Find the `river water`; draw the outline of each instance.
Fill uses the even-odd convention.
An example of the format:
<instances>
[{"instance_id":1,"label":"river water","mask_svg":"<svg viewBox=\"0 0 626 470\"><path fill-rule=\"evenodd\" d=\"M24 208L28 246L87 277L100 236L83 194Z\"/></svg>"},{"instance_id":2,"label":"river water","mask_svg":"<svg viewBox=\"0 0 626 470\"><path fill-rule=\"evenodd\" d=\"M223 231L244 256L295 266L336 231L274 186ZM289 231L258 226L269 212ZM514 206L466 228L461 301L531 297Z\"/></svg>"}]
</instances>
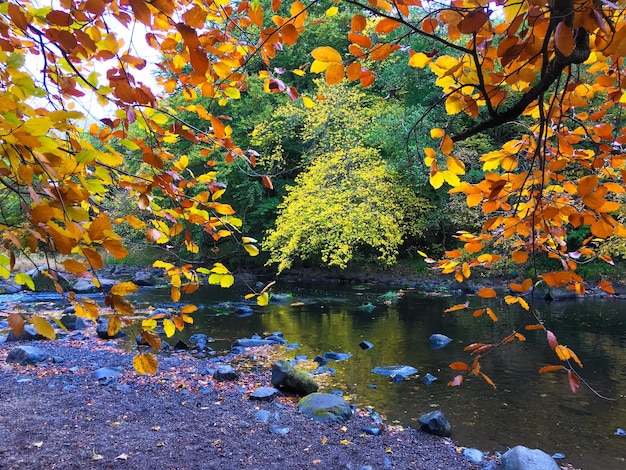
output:
<instances>
[{"instance_id":1,"label":"river water","mask_svg":"<svg viewBox=\"0 0 626 470\"><path fill-rule=\"evenodd\" d=\"M409 290L401 297L386 305L381 288L313 284L276 286L277 294L268 307L260 308L253 302L242 302L242 291L204 288L188 299L201 308L194 314L195 322L181 334L182 340L195 333L203 333L216 339L211 345L216 350L227 349L236 338L281 331L289 342L301 345L287 354L314 357L328 351L352 353L352 357L344 361L328 361L336 371L336 384L355 403L370 406L399 425L417 427L416 417L434 409L442 409L453 426L453 437L459 445L500 452L519 444L539 448L550 454L565 454L564 461L584 469L626 469L626 438L614 434L618 428L626 428L626 302L622 299L599 298L555 302L537 305L542 318L561 343L574 350L584 365L581 375L595 391L614 400L603 400L582 384L577 394L571 393L565 372L537 373L541 366L560 363L548 346L543 331L528 331L524 342L515 341L497 350L484 359L481 369L498 385L495 390L480 378L471 377L459 388L446 386L455 374L447 364L470 359L464 347L473 342L489 343L505 336L522 322L524 312L518 307L495 301L489 304L500 320L495 324L485 315L474 319L470 310L442 313L449 306L470 300L471 307L481 307L485 301L476 297L429 295ZM398 384L371 371L372 367L389 365L409 365L419 369L419 374ZM139 303L169 308L167 289L142 290L135 300ZM428 344L432 333L444 334L454 340L444 349L434 350ZM439 379L428 386L421 381L427 372ZM374 344L372 349L362 350L358 344L365 340Z\"/></svg>"}]
</instances>

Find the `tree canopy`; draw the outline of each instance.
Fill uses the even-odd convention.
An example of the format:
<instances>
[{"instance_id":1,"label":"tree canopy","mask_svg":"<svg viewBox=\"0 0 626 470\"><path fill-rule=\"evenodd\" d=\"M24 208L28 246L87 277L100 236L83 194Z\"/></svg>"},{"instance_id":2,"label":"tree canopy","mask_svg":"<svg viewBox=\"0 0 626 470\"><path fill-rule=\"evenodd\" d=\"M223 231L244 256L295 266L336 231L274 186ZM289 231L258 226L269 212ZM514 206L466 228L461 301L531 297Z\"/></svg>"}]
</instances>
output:
<instances>
[{"instance_id":1,"label":"tree canopy","mask_svg":"<svg viewBox=\"0 0 626 470\"><path fill-rule=\"evenodd\" d=\"M431 143L413 149L428 168L430 185L464 195L467 206L479 208L487 219L477 233L459 232L460 249L448 250L443 260L426 259L438 269L463 281L501 256L493 251L499 245L508 247L513 262L522 264L542 253L560 262L560 270L536 271L509 287L517 294L506 301L532 313L534 308L521 297L539 282L584 293L584 281L575 268L595 257L613 263L605 248L624 246L623 204L626 172L623 57L626 53L626 3L589 0L521 0L426 2L419 0L319 1L271 1L61 0L44 6L39 2L10 0L0 4L0 194L9 207L20 207L21 215L3 210L0 214L4 252L0 254L0 275L10 277L18 251L27 254L43 250L61 255L63 269L99 284L97 272L105 263L104 254L121 260L129 253L115 226L124 225L143 234L148 243L183 245L191 256L200 252L199 235L214 240L233 238L251 255L257 255L256 240L241 234L242 223L230 204L221 202L225 189L215 170L217 157L245 164L249 176L273 189L272 176L256 165L259 152L241 147L233 138L234 124L224 110L250 90L252 79L261 81L264 93L283 94L313 116L326 97L299 91L302 76L322 74L328 86L348 82L371 88L382 78L381 64L401 61L414 69L427 69L439 95L410 129ZM179 263L156 261L171 277L173 301L198 288L203 273L211 283L229 287L233 276L223 263L198 267L184 259ZM480 155L481 181L462 181L467 165L461 155L462 142L506 125L508 140ZM137 287L123 282L107 292L106 303L115 312L109 328L118 329L135 310L125 297ZM335 28L345 34L345 41L302 43L310 34L340 13L347 21ZM111 217L105 204L113 188L127 192L135 207L123 217ZM546 329L548 343L566 365L573 390L578 380L570 360L577 358ZM92 97L107 110L108 117L90 122L80 106ZM69 298L82 316L98 317L98 305L69 293ZM437 127L423 129L431 112L441 106L450 118ZM183 305L167 320L180 329L195 307ZM459 369L479 374L479 358L491 345L473 347L473 361ZM304 47L311 55L300 65L282 55L294 47ZM152 56L159 72L156 88L141 76ZM191 142L197 162L190 169L190 156L172 150L175 143ZM139 371L154 370L154 357L142 354L135 363ZM140 332L156 350L159 342L147 322ZM584 228L588 234L573 248L568 234ZM30 286L32 279L19 272L14 281ZM130 158L141 162L133 172L125 164ZM546 328L531 314L531 328ZM183 97L177 101L162 99L173 92ZM13 317L10 323L19 330L22 318ZM336 159L321 148L319 158ZM56 283L58 274L51 268L46 272ZM502 342L521 338L516 331ZM267 292L260 292L259 302L267 302ZM609 282L599 286L612 293ZM352 150L340 155L356 157Z\"/></svg>"}]
</instances>

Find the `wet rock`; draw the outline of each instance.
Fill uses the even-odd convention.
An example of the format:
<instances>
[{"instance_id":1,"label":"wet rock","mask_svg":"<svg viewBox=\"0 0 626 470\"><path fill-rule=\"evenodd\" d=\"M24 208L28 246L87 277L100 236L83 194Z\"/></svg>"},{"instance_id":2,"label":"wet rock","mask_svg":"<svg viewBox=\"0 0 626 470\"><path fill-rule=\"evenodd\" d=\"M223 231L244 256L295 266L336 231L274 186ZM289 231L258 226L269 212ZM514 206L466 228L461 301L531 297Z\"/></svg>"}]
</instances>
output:
<instances>
[{"instance_id":1,"label":"wet rock","mask_svg":"<svg viewBox=\"0 0 626 470\"><path fill-rule=\"evenodd\" d=\"M287 340L286 340L281 336L275 335L274 334L267 336L265 339L273 342L277 344L285 345L287 344Z\"/></svg>"},{"instance_id":2,"label":"wet rock","mask_svg":"<svg viewBox=\"0 0 626 470\"><path fill-rule=\"evenodd\" d=\"M275 397L283 395L279 390L273 387L259 387L251 393L249 398L250 400L265 401L272 401Z\"/></svg>"},{"instance_id":3,"label":"wet rock","mask_svg":"<svg viewBox=\"0 0 626 470\"><path fill-rule=\"evenodd\" d=\"M625 430L621 428L617 428L616 432L614 434L617 436L626 436L626 432Z\"/></svg>"},{"instance_id":4,"label":"wet rock","mask_svg":"<svg viewBox=\"0 0 626 470\"><path fill-rule=\"evenodd\" d=\"M91 280L85 279L78 279L71 288L73 291L82 293L97 292L101 289L96 287ZM114 286L118 281L113 279L99 278L100 284L102 289L107 290Z\"/></svg>"},{"instance_id":5,"label":"wet rock","mask_svg":"<svg viewBox=\"0 0 626 470\"><path fill-rule=\"evenodd\" d=\"M92 377L99 381L107 381L121 376L123 374L119 371L114 369L103 367L96 370L92 373Z\"/></svg>"},{"instance_id":6,"label":"wet rock","mask_svg":"<svg viewBox=\"0 0 626 470\"><path fill-rule=\"evenodd\" d=\"M16 336L14 332L12 331L9 332L6 338L6 342L15 342L30 341L44 339L46 338L37 333L33 325L25 325L24 330L19 336Z\"/></svg>"},{"instance_id":7,"label":"wet rock","mask_svg":"<svg viewBox=\"0 0 626 470\"><path fill-rule=\"evenodd\" d=\"M126 336L126 334L123 330L119 330L115 335L111 336L108 332L109 319L101 316L98 320L98 324L96 330L98 337L102 339L109 339L120 338Z\"/></svg>"},{"instance_id":8,"label":"wet rock","mask_svg":"<svg viewBox=\"0 0 626 470\"><path fill-rule=\"evenodd\" d=\"M67 307L62 311L63 316L64 315L68 315L75 314L75 308L73 305L71 305Z\"/></svg>"},{"instance_id":9,"label":"wet rock","mask_svg":"<svg viewBox=\"0 0 626 470\"><path fill-rule=\"evenodd\" d=\"M189 349L189 345L185 342L179 339L173 346L174 350L187 350Z\"/></svg>"},{"instance_id":10,"label":"wet rock","mask_svg":"<svg viewBox=\"0 0 626 470\"><path fill-rule=\"evenodd\" d=\"M272 374L271 383L276 387L296 394L305 395L318 391L318 385L309 373L305 371L296 369L285 360L279 360L272 365Z\"/></svg>"},{"instance_id":11,"label":"wet rock","mask_svg":"<svg viewBox=\"0 0 626 470\"><path fill-rule=\"evenodd\" d=\"M419 417L418 420L422 431L441 437L449 437L451 434L451 426L450 424L441 411L437 410L425 414Z\"/></svg>"},{"instance_id":12,"label":"wet rock","mask_svg":"<svg viewBox=\"0 0 626 470\"><path fill-rule=\"evenodd\" d=\"M382 432L382 428L379 426L362 426L360 430L367 434L375 436L379 436Z\"/></svg>"},{"instance_id":13,"label":"wet rock","mask_svg":"<svg viewBox=\"0 0 626 470\"><path fill-rule=\"evenodd\" d=\"M501 458L502 470L559 470L559 467L552 457L538 449L532 449L522 446L516 446L503 454Z\"/></svg>"},{"instance_id":14,"label":"wet rock","mask_svg":"<svg viewBox=\"0 0 626 470\"><path fill-rule=\"evenodd\" d=\"M437 377L436 377L429 373L427 373L423 376L422 381L423 383L428 385L431 384L437 380Z\"/></svg>"},{"instance_id":15,"label":"wet rock","mask_svg":"<svg viewBox=\"0 0 626 470\"><path fill-rule=\"evenodd\" d=\"M374 346L371 342L367 341L361 341L363 342L359 343L359 347L364 350L368 350L373 348Z\"/></svg>"},{"instance_id":16,"label":"wet rock","mask_svg":"<svg viewBox=\"0 0 626 470\"><path fill-rule=\"evenodd\" d=\"M247 348L277 344L277 343L271 340L267 339L243 338L238 339L233 343L232 348L237 347Z\"/></svg>"},{"instance_id":17,"label":"wet rock","mask_svg":"<svg viewBox=\"0 0 626 470\"><path fill-rule=\"evenodd\" d=\"M378 366L371 370L371 372L393 378L396 377L403 379L418 372L418 369L407 365L399 365L395 366Z\"/></svg>"},{"instance_id":18,"label":"wet rock","mask_svg":"<svg viewBox=\"0 0 626 470\"><path fill-rule=\"evenodd\" d=\"M466 448L462 450L462 455L466 457L473 462L478 463L482 461L484 457L483 452L478 449L472 448Z\"/></svg>"},{"instance_id":19,"label":"wet rock","mask_svg":"<svg viewBox=\"0 0 626 470\"><path fill-rule=\"evenodd\" d=\"M348 403L342 398L336 395L324 393L313 393L301 399L298 405L298 410L302 413L317 421L337 423L343 423L352 416L352 410Z\"/></svg>"},{"instance_id":20,"label":"wet rock","mask_svg":"<svg viewBox=\"0 0 626 470\"><path fill-rule=\"evenodd\" d=\"M239 375L233 367L229 365L222 365L216 369L213 375L214 378L219 381L234 381L238 379Z\"/></svg>"},{"instance_id":21,"label":"wet rock","mask_svg":"<svg viewBox=\"0 0 626 470\"><path fill-rule=\"evenodd\" d=\"M85 329L86 325L82 318L78 317L74 314L64 314L60 319L61 324L69 331L80 330Z\"/></svg>"},{"instance_id":22,"label":"wet rock","mask_svg":"<svg viewBox=\"0 0 626 470\"><path fill-rule=\"evenodd\" d=\"M321 356L317 356L312 360L315 362L320 366L324 366L327 365L328 361L327 359Z\"/></svg>"},{"instance_id":23,"label":"wet rock","mask_svg":"<svg viewBox=\"0 0 626 470\"><path fill-rule=\"evenodd\" d=\"M444 335L440 334L434 334L430 336L429 341L430 345L432 349L441 349L448 345L452 340L452 339Z\"/></svg>"},{"instance_id":24,"label":"wet rock","mask_svg":"<svg viewBox=\"0 0 626 470\"><path fill-rule=\"evenodd\" d=\"M155 285L156 283L155 279L153 275L150 271L141 270L141 271L136 272L134 276L133 281L136 285L144 287L150 287Z\"/></svg>"},{"instance_id":25,"label":"wet rock","mask_svg":"<svg viewBox=\"0 0 626 470\"><path fill-rule=\"evenodd\" d=\"M373 311L376 307L376 306L370 303L366 303L358 307L359 310L361 310L369 312Z\"/></svg>"},{"instance_id":26,"label":"wet rock","mask_svg":"<svg viewBox=\"0 0 626 470\"><path fill-rule=\"evenodd\" d=\"M324 358L328 360L341 361L349 359L353 355L349 353L340 352L336 352L330 351L332 352L325 352L323 356L324 356Z\"/></svg>"},{"instance_id":27,"label":"wet rock","mask_svg":"<svg viewBox=\"0 0 626 470\"><path fill-rule=\"evenodd\" d=\"M238 306L235 310L236 315L240 317L247 317L252 315L253 311L251 307L247 306Z\"/></svg>"},{"instance_id":28,"label":"wet rock","mask_svg":"<svg viewBox=\"0 0 626 470\"><path fill-rule=\"evenodd\" d=\"M7 356L6 362L11 363L16 363L22 365L32 365L46 360L48 356L44 351L39 348L31 346L20 346L11 350Z\"/></svg>"}]
</instances>

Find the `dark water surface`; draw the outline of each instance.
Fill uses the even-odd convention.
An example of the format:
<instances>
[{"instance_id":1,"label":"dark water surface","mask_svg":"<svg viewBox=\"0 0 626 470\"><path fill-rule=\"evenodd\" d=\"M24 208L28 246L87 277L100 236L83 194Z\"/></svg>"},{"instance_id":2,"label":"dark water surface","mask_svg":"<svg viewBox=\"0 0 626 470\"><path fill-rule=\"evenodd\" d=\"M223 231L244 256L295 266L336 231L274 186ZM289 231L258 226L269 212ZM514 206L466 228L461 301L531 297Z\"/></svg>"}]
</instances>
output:
<instances>
[{"instance_id":1,"label":"dark water surface","mask_svg":"<svg viewBox=\"0 0 626 470\"><path fill-rule=\"evenodd\" d=\"M403 426L417 427L416 417L434 409L442 409L453 425L453 437L459 445L501 452L518 444L540 448L550 454L565 453L565 461L584 469L626 469L626 438L613 435L618 428L626 428L626 301L613 299L590 299L555 302L538 306L547 327L555 333L560 342L574 350L584 365L581 375L598 392L615 400L602 400L583 385L576 394L572 394L564 372L537 374L541 366L560 363L548 346L543 331L524 332L528 340L505 345L483 360L482 369L498 385L496 390L479 378L468 379L460 389L446 386L456 373L448 368L450 362L468 360L464 347L473 342L489 343L506 335L522 321L524 313L519 307L497 302L489 304L501 320L494 324L486 315L474 319L470 311L442 313L449 306L469 300L477 308L483 301L475 297L430 296L410 291L391 305L385 305L381 296L386 291L374 288L356 289L348 286L310 284L277 286L277 294L268 307L262 308L251 302L241 302L243 292L205 288L188 300L199 306L194 323L183 334L205 333L217 340L210 345L218 350L228 348L236 338L282 330L289 343L299 343L300 347L287 354L314 357L327 351L352 352L352 358L339 362L329 361L329 365L337 370L336 382L357 404L370 406ZM371 373L373 367L400 364L409 365L419 369L419 375L400 383L394 383L385 377ZM141 290L136 301L168 308L168 290ZM437 351L430 348L428 338L433 333L445 334L454 340L446 347ZM438 377L438 381L426 386L421 379L426 372ZM363 350L357 345L364 340L374 343L374 349ZM371 311L361 306L370 303L375 307ZM305 305L292 306L297 301Z\"/></svg>"}]
</instances>

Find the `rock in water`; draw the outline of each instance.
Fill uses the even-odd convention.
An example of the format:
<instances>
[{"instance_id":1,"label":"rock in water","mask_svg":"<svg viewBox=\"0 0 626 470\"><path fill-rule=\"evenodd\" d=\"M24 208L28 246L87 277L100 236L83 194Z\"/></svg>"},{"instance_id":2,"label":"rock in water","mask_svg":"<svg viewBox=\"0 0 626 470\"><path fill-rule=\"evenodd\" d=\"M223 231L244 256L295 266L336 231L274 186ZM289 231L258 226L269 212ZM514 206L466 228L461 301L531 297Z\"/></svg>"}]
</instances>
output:
<instances>
[{"instance_id":1,"label":"rock in water","mask_svg":"<svg viewBox=\"0 0 626 470\"><path fill-rule=\"evenodd\" d=\"M382 375L390 377L396 377L405 378L418 372L418 369L411 366L405 365L399 365L395 366L378 366L371 370L371 372Z\"/></svg>"},{"instance_id":2,"label":"rock in water","mask_svg":"<svg viewBox=\"0 0 626 470\"><path fill-rule=\"evenodd\" d=\"M364 350L372 349L374 346L371 342L367 341L361 341L363 342L359 343L359 347Z\"/></svg>"},{"instance_id":3,"label":"rock in water","mask_svg":"<svg viewBox=\"0 0 626 470\"><path fill-rule=\"evenodd\" d=\"M430 345L432 349L441 349L448 345L452 340L452 339L444 335L440 334L432 334L429 339Z\"/></svg>"},{"instance_id":4,"label":"rock in water","mask_svg":"<svg viewBox=\"0 0 626 470\"><path fill-rule=\"evenodd\" d=\"M44 351L39 348L31 346L20 346L11 350L7 356L6 362L11 363L16 363L22 365L32 365L46 360L48 356Z\"/></svg>"},{"instance_id":5,"label":"rock in water","mask_svg":"<svg viewBox=\"0 0 626 470\"><path fill-rule=\"evenodd\" d=\"M436 410L425 414L419 417L418 421L421 426L421 430L427 433L443 437L449 437L451 434L451 426L450 424L441 411Z\"/></svg>"},{"instance_id":6,"label":"rock in water","mask_svg":"<svg viewBox=\"0 0 626 470\"><path fill-rule=\"evenodd\" d=\"M302 413L317 421L339 423L343 423L352 416L352 410L349 404L342 398L334 394L320 393L312 393L301 399L298 405L298 410Z\"/></svg>"},{"instance_id":7,"label":"rock in water","mask_svg":"<svg viewBox=\"0 0 626 470\"><path fill-rule=\"evenodd\" d=\"M64 314L60 319L61 324L68 330L72 331L77 330L81 330L86 328L86 325L82 318L79 317L74 314Z\"/></svg>"},{"instance_id":8,"label":"rock in water","mask_svg":"<svg viewBox=\"0 0 626 470\"><path fill-rule=\"evenodd\" d=\"M325 352L323 356L324 358L328 360L341 361L349 359L352 355L353 354L342 352L337 352L331 351L329 352Z\"/></svg>"},{"instance_id":9,"label":"rock in water","mask_svg":"<svg viewBox=\"0 0 626 470\"><path fill-rule=\"evenodd\" d=\"M271 383L276 387L300 395L306 395L318 391L318 385L309 373L305 371L296 369L285 360L280 360L272 365L272 376Z\"/></svg>"},{"instance_id":10,"label":"rock in water","mask_svg":"<svg viewBox=\"0 0 626 470\"><path fill-rule=\"evenodd\" d=\"M538 449L532 449L522 446L516 446L502 455L501 461L503 470L559 470L559 466L550 455Z\"/></svg>"}]
</instances>

